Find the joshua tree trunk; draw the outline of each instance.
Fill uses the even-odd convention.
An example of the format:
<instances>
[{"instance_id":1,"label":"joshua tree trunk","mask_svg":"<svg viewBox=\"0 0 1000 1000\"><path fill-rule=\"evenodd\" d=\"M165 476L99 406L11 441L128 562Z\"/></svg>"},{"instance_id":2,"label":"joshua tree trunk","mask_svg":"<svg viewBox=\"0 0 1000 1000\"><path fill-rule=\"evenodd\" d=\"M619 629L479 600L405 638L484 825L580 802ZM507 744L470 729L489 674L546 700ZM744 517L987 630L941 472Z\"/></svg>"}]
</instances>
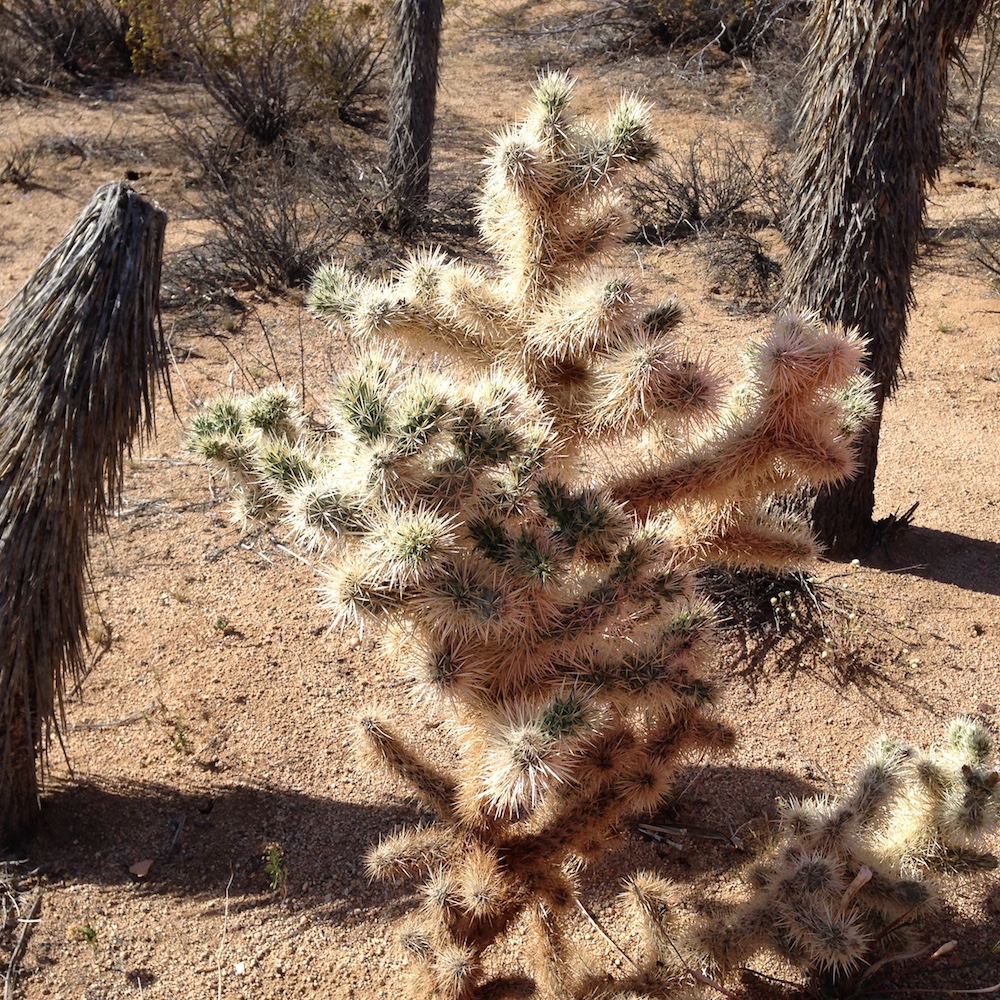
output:
<instances>
[{"instance_id":1,"label":"joshua tree trunk","mask_svg":"<svg viewBox=\"0 0 1000 1000\"><path fill-rule=\"evenodd\" d=\"M4 763L0 776L0 850L8 849L32 829L38 814L39 791L35 763L38 742L32 726L36 716L23 684L3 693L10 699L12 711L18 713L11 718L11 723L0 728L0 759Z\"/></svg>"},{"instance_id":2,"label":"joshua tree trunk","mask_svg":"<svg viewBox=\"0 0 1000 1000\"><path fill-rule=\"evenodd\" d=\"M85 589L89 531L99 525L120 491L124 456L136 434L151 434L157 372L165 354L156 311L166 216L120 183L102 187L67 236L45 259L15 299L0 335L0 853L25 839L38 815L37 763L60 716L66 682L82 673L86 638Z\"/></svg>"},{"instance_id":3,"label":"joshua tree trunk","mask_svg":"<svg viewBox=\"0 0 1000 1000\"><path fill-rule=\"evenodd\" d=\"M877 386L875 419L860 443L858 473L853 480L821 489L813 511L813 525L819 538L834 555L864 554L874 541L874 486L882 406L896 386L912 293L911 274L917 251L928 186L935 180L942 158L941 126L946 107L948 64L960 41L972 30L984 0L818 0L811 16L812 46L807 61L798 148L793 174L795 212L789 223L785 295L788 306L815 310L827 321L856 327L869 342L865 364Z\"/></svg>"},{"instance_id":4,"label":"joshua tree trunk","mask_svg":"<svg viewBox=\"0 0 1000 1000\"><path fill-rule=\"evenodd\" d=\"M444 0L396 0L393 55L394 67L390 98L388 169L391 191L391 202L386 221L389 228L399 233L407 233L421 222L428 200L430 164L438 79L438 57Z\"/></svg>"}]
</instances>

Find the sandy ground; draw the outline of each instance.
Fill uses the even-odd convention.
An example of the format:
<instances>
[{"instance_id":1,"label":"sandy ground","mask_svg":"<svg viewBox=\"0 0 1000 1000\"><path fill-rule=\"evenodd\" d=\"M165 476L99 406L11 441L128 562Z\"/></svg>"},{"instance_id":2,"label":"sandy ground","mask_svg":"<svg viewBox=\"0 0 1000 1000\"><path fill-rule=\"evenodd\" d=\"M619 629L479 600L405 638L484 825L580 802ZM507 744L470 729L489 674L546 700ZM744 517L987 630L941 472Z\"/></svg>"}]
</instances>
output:
<instances>
[{"instance_id":1,"label":"sandy ground","mask_svg":"<svg viewBox=\"0 0 1000 1000\"><path fill-rule=\"evenodd\" d=\"M26 868L40 867L41 908L18 969L14 994L27 999L296 998L313 994L364 1000L399 995L402 959L392 949L392 923L410 905L408 887L369 883L363 854L379 835L421 817L404 790L355 765L349 749L352 712L373 696L407 705L406 685L354 636L330 631L316 591L322 570L285 546L281 531L261 529L242 536L229 520L226 485L182 452L183 424L203 401L271 365L265 328L285 378L305 382L309 405L318 405L326 375L346 356L342 339L306 314L296 293L275 301L250 303L258 315L226 328L173 327L175 415L162 406L155 440L129 463L121 507L93 545L93 667L69 705L64 750L50 755L41 828L26 856ZM726 681L723 711L741 732L737 751L723 761L694 760L682 775L676 820L740 836L745 850L697 837L659 845L630 830L625 849L586 873L584 902L627 952L636 939L617 913L619 879L638 868L656 868L696 896L725 892L752 845L766 839L777 798L828 791L847 779L862 747L883 730L924 746L940 740L946 721L963 712L998 724L1000 607L1000 303L986 273L969 260L959 227L995 199L996 173L982 164L960 162L948 168L930 206L933 234L919 269L903 385L886 412L880 456L877 514L901 512L920 501L912 528L856 568L833 563L817 569L858 617L839 619L838 657L739 659L737 645L724 646L713 670ZM116 151L72 153L64 142L39 158L30 187L0 186L0 297L6 301L71 223L98 184L135 169L139 186L171 213L170 248L178 246L197 224L185 199L186 168L171 155L150 97L175 99L171 87L132 84L104 97L62 96L0 102L3 144L72 137ZM460 8L449 25L444 54L435 185L474 179L488 134L522 110L538 65L555 57L580 80L581 111L600 113L626 88L652 99L667 147L707 127L752 130L749 71L734 64L724 85L696 77L680 82L657 59L631 53L613 61L581 60L552 42L501 48L475 34ZM994 872L949 879L944 912L925 930L929 941L958 940L958 947L914 981L899 974L880 985L888 989L980 987L1000 981L1000 892ZM738 345L762 329L762 317L729 309L689 247L623 250L621 264L639 272L652 293L677 292L689 312L683 334L732 370ZM283 875L276 889L264 867L269 845L281 845ZM597 960L621 964L582 918L578 933L594 942ZM435 720L414 715L413 730L433 745ZM767 994L760 980L729 984L745 997ZM153 861L142 878L129 868Z\"/></svg>"}]
</instances>

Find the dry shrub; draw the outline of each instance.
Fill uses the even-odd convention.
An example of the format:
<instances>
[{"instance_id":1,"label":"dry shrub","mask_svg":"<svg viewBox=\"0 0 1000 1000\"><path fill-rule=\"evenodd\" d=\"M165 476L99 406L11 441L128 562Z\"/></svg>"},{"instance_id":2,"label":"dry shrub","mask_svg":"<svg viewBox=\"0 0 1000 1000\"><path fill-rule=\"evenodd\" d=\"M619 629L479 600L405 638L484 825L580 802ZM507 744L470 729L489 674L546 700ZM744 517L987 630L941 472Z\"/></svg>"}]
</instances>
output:
<instances>
[{"instance_id":1,"label":"dry shrub","mask_svg":"<svg viewBox=\"0 0 1000 1000\"><path fill-rule=\"evenodd\" d=\"M634 45L637 39L647 39L663 45L689 50L715 46L724 53L740 57L754 57L772 42L790 20L799 19L807 5L799 0L588 0L581 11L574 14L576 28L600 33L610 44Z\"/></svg>"},{"instance_id":2,"label":"dry shrub","mask_svg":"<svg viewBox=\"0 0 1000 1000\"><path fill-rule=\"evenodd\" d=\"M4 55L18 59L13 74L10 66L5 66L2 74L16 80L19 75L27 83L50 83L89 81L123 76L132 73L130 33L131 22L127 4L108 0L8 0L0 5L0 38L4 38Z\"/></svg>"},{"instance_id":3,"label":"dry shrub","mask_svg":"<svg viewBox=\"0 0 1000 1000\"><path fill-rule=\"evenodd\" d=\"M704 591L724 612L719 622L725 658L732 668L752 680L762 677L767 671L811 671L834 677L838 684L880 684L890 672L903 677L919 668L919 634L911 625L895 622L890 608L866 591L863 573L856 561L841 572L825 576L807 573L781 573L712 568L700 574Z\"/></svg>"},{"instance_id":4,"label":"dry shrub","mask_svg":"<svg viewBox=\"0 0 1000 1000\"><path fill-rule=\"evenodd\" d=\"M48 83L51 75L49 61L40 59L38 49L22 38L7 30L0 30L0 96L12 96L28 94L39 87ZM5 14L0 9L0 25Z\"/></svg>"},{"instance_id":5,"label":"dry shrub","mask_svg":"<svg viewBox=\"0 0 1000 1000\"><path fill-rule=\"evenodd\" d=\"M997 134L997 99L996 72L1000 59L1000 0L984 0L979 16L976 38L979 44L974 47L966 45L959 62L960 70L950 90L944 132L949 157L957 160L963 157L974 157L995 167L1000 161L1000 141Z\"/></svg>"},{"instance_id":6,"label":"dry shrub","mask_svg":"<svg viewBox=\"0 0 1000 1000\"><path fill-rule=\"evenodd\" d=\"M185 0L166 9L151 3L144 24L147 46L154 59L168 45L176 46L183 62L226 118L258 143L266 146L294 132L307 121L335 117L354 122L362 117L361 100L370 90L378 73L383 44L381 20L372 6L359 3L344 9L316 0Z\"/></svg>"},{"instance_id":7,"label":"dry shrub","mask_svg":"<svg viewBox=\"0 0 1000 1000\"><path fill-rule=\"evenodd\" d=\"M967 228L969 252L973 259L989 273L994 284L1000 285L1000 215L995 204L988 204L983 207L983 214Z\"/></svg>"},{"instance_id":8,"label":"dry shrub","mask_svg":"<svg viewBox=\"0 0 1000 1000\"><path fill-rule=\"evenodd\" d=\"M666 242L698 235L707 231L759 227L780 216L783 190L773 155L742 141L721 135L708 138L700 135L680 151L666 151L629 186L628 195L637 227L634 237L651 242Z\"/></svg>"},{"instance_id":9,"label":"dry shrub","mask_svg":"<svg viewBox=\"0 0 1000 1000\"><path fill-rule=\"evenodd\" d=\"M35 170L37 155L39 151L37 144L18 144L7 148L0 155L0 184L12 184L24 191L31 186L31 179Z\"/></svg>"},{"instance_id":10,"label":"dry shrub","mask_svg":"<svg viewBox=\"0 0 1000 1000\"><path fill-rule=\"evenodd\" d=\"M718 237L708 237L699 243L699 249L707 262L712 279L721 287L731 292L735 298L757 300L766 304L772 300L775 286L781 275L781 264L768 254L764 244L755 236L747 232L731 232Z\"/></svg>"},{"instance_id":11,"label":"dry shrub","mask_svg":"<svg viewBox=\"0 0 1000 1000\"><path fill-rule=\"evenodd\" d=\"M203 244L180 253L170 264L174 281L192 290L260 289L270 293L304 284L321 264L328 261L355 226L364 199L359 168L344 154L329 150L317 155L304 146L294 149L259 151L241 164L230 163L224 174L217 173L204 193L204 214L213 224L213 231Z\"/></svg>"}]
</instances>

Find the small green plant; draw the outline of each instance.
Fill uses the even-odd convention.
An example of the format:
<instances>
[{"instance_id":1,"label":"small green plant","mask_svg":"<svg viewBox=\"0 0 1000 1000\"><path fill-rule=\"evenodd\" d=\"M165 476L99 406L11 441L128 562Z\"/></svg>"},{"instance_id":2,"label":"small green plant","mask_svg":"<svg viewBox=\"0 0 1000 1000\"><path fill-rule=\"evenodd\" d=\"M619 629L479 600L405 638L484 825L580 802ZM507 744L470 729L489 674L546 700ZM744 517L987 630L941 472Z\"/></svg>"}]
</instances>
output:
<instances>
[{"instance_id":1,"label":"small green plant","mask_svg":"<svg viewBox=\"0 0 1000 1000\"><path fill-rule=\"evenodd\" d=\"M68 929L68 933L71 939L85 943L95 949L98 942L98 931L89 922L81 924L73 925Z\"/></svg>"},{"instance_id":2,"label":"small green plant","mask_svg":"<svg viewBox=\"0 0 1000 1000\"><path fill-rule=\"evenodd\" d=\"M287 894L289 871L285 853L281 844L277 842L268 842L265 846L262 858L264 865L264 872L268 879L271 890L279 893L283 899Z\"/></svg>"},{"instance_id":3,"label":"small green plant","mask_svg":"<svg viewBox=\"0 0 1000 1000\"><path fill-rule=\"evenodd\" d=\"M174 721L171 733L171 744L174 750L179 754L188 755L192 753L193 748L189 726L183 717L178 716Z\"/></svg>"}]
</instances>

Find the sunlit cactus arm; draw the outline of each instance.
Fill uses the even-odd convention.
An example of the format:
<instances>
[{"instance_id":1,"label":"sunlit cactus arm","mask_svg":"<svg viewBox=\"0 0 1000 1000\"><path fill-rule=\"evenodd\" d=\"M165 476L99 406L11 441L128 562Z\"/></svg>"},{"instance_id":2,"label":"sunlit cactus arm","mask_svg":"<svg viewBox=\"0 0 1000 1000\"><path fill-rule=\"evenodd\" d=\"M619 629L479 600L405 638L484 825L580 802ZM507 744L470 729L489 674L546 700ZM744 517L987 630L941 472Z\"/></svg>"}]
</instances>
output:
<instances>
[{"instance_id":1,"label":"sunlit cactus arm","mask_svg":"<svg viewBox=\"0 0 1000 1000\"><path fill-rule=\"evenodd\" d=\"M522 338L519 328L523 321L510 300L482 268L456 262L443 273L438 290L437 308L443 325L450 331L448 343L458 348L463 361L488 366L511 351L515 352Z\"/></svg>"},{"instance_id":2,"label":"sunlit cactus arm","mask_svg":"<svg viewBox=\"0 0 1000 1000\"><path fill-rule=\"evenodd\" d=\"M996 830L1000 821L1000 771L991 765L994 752L994 737L990 729L979 721L966 717L960 717L952 722L947 732L947 743L943 755L952 778L952 785L941 811L942 840L947 847L974 848L980 845L985 837Z\"/></svg>"},{"instance_id":3,"label":"sunlit cactus arm","mask_svg":"<svg viewBox=\"0 0 1000 1000\"><path fill-rule=\"evenodd\" d=\"M650 130L650 105L634 96L622 95L617 106L613 109L602 130L585 133L573 154L570 191L575 193L580 189L598 195L604 194L616 181L622 169L646 162L656 156L659 147Z\"/></svg>"},{"instance_id":4,"label":"sunlit cactus arm","mask_svg":"<svg viewBox=\"0 0 1000 1000\"><path fill-rule=\"evenodd\" d=\"M334 382L327 400L329 426L349 440L360 444L371 445L389 432L392 397L398 383L400 360L398 355L386 353L372 353L363 358L349 371L341 374Z\"/></svg>"},{"instance_id":5,"label":"sunlit cactus arm","mask_svg":"<svg viewBox=\"0 0 1000 1000\"><path fill-rule=\"evenodd\" d=\"M256 443L253 459L254 471L260 482L286 501L299 489L315 480L320 470L319 458L314 447L304 442L290 444L282 439L262 439Z\"/></svg>"},{"instance_id":6,"label":"sunlit cactus arm","mask_svg":"<svg viewBox=\"0 0 1000 1000\"><path fill-rule=\"evenodd\" d=\"M192 420L185 444L188 450L224 469L238 488L235 503L234 515L239 522L246 522L272 517L279 509L280 502L314 477L318 471L317 444L308 436L295 394L281 386L265 389L254 396L246 398L224 397L214 401Z\"/></svg>"},{"instance_id":7,"label":"sunlit cactus arm","mask_svg":"<svg viewBox=\"0 0 1000 1000\"><path fill-rule=\"evenodd\" d=\"M246 419L246 407L244 399L233 397L222 397L211 402L203 412L197 414L192 420L185 439L185 446L188 451L228 470L238 479L246 478L253 471L250 457L251 449L243 443L249 431Z\"/></svg>"},{"instance_id":8,"label":"sunlit cactus arm","mask_svg":"<svg viewBox=\"0 0 1000 1000\"><path fill-rule=\"evenodd\" d=\"M688 438L692 431L705 428L717 416L721 396L718 377L709 363L683 356L669 343L656 336L640 335L627 344L610 351L595 374L579 406L579 420L594 436L629 437L645 432L673 442Z\"/></svg>"},{"instance_id":9,"label":"sunlit cactus arm","mask_svg":"<svg viewBox=\"0 0 1000 1000\"><path fill-rule=\"evenodd\" d=\"M476 811L501 820L518 820L530 815L544 802L561 795L573 784L576 753L592 732L595 718L600 716L600 707L584 693L564 690L547 700L540 698L529 689L520 703L486 706L462 727L463 756L469 759L468 774L475 777L479 800Z\"/></svg>"},{"instance_id":10,"label":"sunlit cactus arm","mask_svg":"<svg viewBox=\"0 0 1000 1000\"><path fill-rule=\"evenodd\" d=\"M527 378L542 392L550 403L558 425L576 437L597 440L602 436L620 438L655 432L659 424L663 433L707 424L715 414L720 393L718 379L708 364L685 357L651 321L669 323L675 312L670 305L644 314L633 301L629 281L597 275L569 285L563 294L549 297L524 332L522 364Z\"/></svg>"},{"instance_id":11,"label":"sunlit cactus arm","mask_svg":"<svg viewBox=\"0 0 1000 1000\"><path fill-rule=\"evenodd\" d=\"M560 910L545 902L537 902L528 909L529 950L537 957L535 978L539 988L550 997L569 997L579 995L579 984L582 979L583 968L580 955L565 925L565 907Z\"/></svg>"},{"instance_id":12,"label":"sunlit cactus arm","mask_svg":"<svg viewBox=\"0 0 1000 1000\"><path fill-rule=\"evenodd\" d=\"M843 798L845 806L855 812L861 824L873 824L885 820L891 802L899 793L912 753L911 748L883 736L873 744L866 754Z\"/></svg>"},{"instance_id":13,"label":"sunlit cactus arm","mask_svg":"<svg viewBox=\"0 0 1000 1000\"><path fill-rule=\"evenodd\" d=\"M947 744L946 753L949 758L974 768L990 768L995 751L995 738L990 728L978 720L965 716L961 716L953 720L949 725L946 736Z\"/></svg>"},{"instance_id":14,"label":"sunlit cactus arm","mask_svg":"<svg viewBox=\"0 0 1000 1000\"><path fill-rule=\"evenodd\" d=\"M641 162L656 152L650 129L648 108L641 102L626 97L601 129L581 127L568 112L572 86L567 76L551 73L540 80L533 105L521 125L499 137L488 166L480 217L481 231L504 268L506 289L514 300L535 304L617 239L627 220L609 189L622 168Z\"/></svg>"},{"instance_id":15,"label":"sunlit cactus arm","mask_svg":"<svg viewBox=\"0 0 1000 1000\"><path fill-rule=\"evenodd\" d=\"M370 524L366 511L370 498L367 493L343 484L341 475L334 471L321 469L315 478L310 478L292 491L287 500L287 508L284 519L294 539L310 550L324 550L348 537L359 537L369 529Z\"/></svg>"},{"instance_id":16,"label":"sunlit cactus arm","mask_svg":"<svg viewBox=\"0 0 1000 1000\"><path fill-rule=\"evenodd\" d=\"M681 511L675 523L675 546L678 562L689 565L720 565L735 569L764 570L780 574L813 564L818 556L818 547L807 521L791 514L752 508L748 510L738 507L706 509L702 507Z\"/></svg>"},{"instance_id":17,"label":"sunlit cactus arm","mask_svg":"<svg viewBox=\"0 0 1000 1000\"><path fill-rule=\"evenodd\" d=\"M625 279L596 273L588 279L575 282L564 290L547 298L524 334L525 365L529 375L537 370L543 374L549 366L580 367L591 364L596 355L603 353L632 336L640 315L634 302L630 283Z\"/></svg>"},{"instance_id":18,"label":"sunlit cactus arm","mask_svg":"<svg viewBox=\"0 0 1000 1000\"><path fill-rule=\"evenodd\" d=\"M428 826L406 829L385 837L367 852L365 860L366 869L370 877L385 880L424 876L447 862L454 848L454 831L439 824L433 824Z\"/></svg>"},{"instance_id":19,"label":"sunlit cactus arm","mask_svg":"<svg viewBox=\"0 0 1000 1000\"><path fill-rule=\"evenodd\" d=\"M674 504L696 501L720 503L773 491L777 487L788 489L798 479L809 482L829 482L848 476L854 467L848 428L857 429L858 413L865 409L865 386L857 382L851 398L830 391L846 373L859 350L856 338L833 333L813 324L790 320L779 324L762 345L749 353L752 367L749 383L737 390L727 424L688 454L617 471L612 478L613 495L642 513Z\"/></svg>"},{"instance_id":20,"label":"sunlit cactus arm","mask_svg":"<svg viewBox=\"0 0 1000 1000\"><path fill-rule=\"evenodd\" d=\"M331 262L320 267L314 274L306 301L307 308L318 316L347 324L351 322L363 284L362 280L349 272L346 267L335 262Z\"/></svg>"},{"instance_id":21,"label":"sunlit cactus arm","mask_svg":"<svg viewBox=\"0 0 1000 1000\"><path fill-rule=\"evenodd\" d=\"M626 881L622 896L635 914L641 941L639 964L647 972L662 968L676 968L676 946L674 942L677 932L677 913L681 896L675 884L651 871L638 871Z\"/></svg>"},{"instance_id":22,"label":"sunlit cactus arm","mask_svg":"<svg viewBox=\"0 0 1000 1000\"><path fill-rule=\"evenodd\" d=\"M282 385L277 385L264 388L246 401L244 412L246 424L270 438L281 439L292 445L306 434L306 424L301 409L301 403L295 391Z\"/></svg>"},{"instance_id":23,"label":"sunlit cactus arm","mask_svg":"<svg viewBox=\"0 0 1000 1000\"><path fill-rule=\"evenodd\" d=\"M506 299L498 293L494 282L483 269L447 259L439 250L418 250L405 260L388 287L403 305L398 315L389 316L378 326L366 324L362 313L356 314L351 329L364 341L381 340L411 352L441 352L455 355L467 363L485 370L495 360L512 335L512 312Z\"/></svg>"},{"instance_id":24,"label":"sunlit cactus arm","mask_svg":"<svg viewBox=\"0 0 1000 1000\"><path fill-rule=\"evenodd\" d=\"M313 278L306 305L317 315L340 326L361 342L370 345L382 341L392 341L402 338L433 338L439 331L435 294L440 272L448 266L442 254L431 253L412 257L406 268L392 280L375 282L362 280L350 274L341 264L328 264L319 269Z\"/></svg>"},{"instance_id":25,"label":"sunlit cactus arm","mask_svg":"<svg viewBox=\"0 0 1000 1000\"><path fill-rule=\"evenodd\" d=\"M521 125L521 130L535 139L543 146L549 159L556 162L562 162L574 147L574 134L577 126L576 117L572 110L573 80L565 73L551 72L540 76L533 90L533 100Z\"/></svg>"}]
</instances>

